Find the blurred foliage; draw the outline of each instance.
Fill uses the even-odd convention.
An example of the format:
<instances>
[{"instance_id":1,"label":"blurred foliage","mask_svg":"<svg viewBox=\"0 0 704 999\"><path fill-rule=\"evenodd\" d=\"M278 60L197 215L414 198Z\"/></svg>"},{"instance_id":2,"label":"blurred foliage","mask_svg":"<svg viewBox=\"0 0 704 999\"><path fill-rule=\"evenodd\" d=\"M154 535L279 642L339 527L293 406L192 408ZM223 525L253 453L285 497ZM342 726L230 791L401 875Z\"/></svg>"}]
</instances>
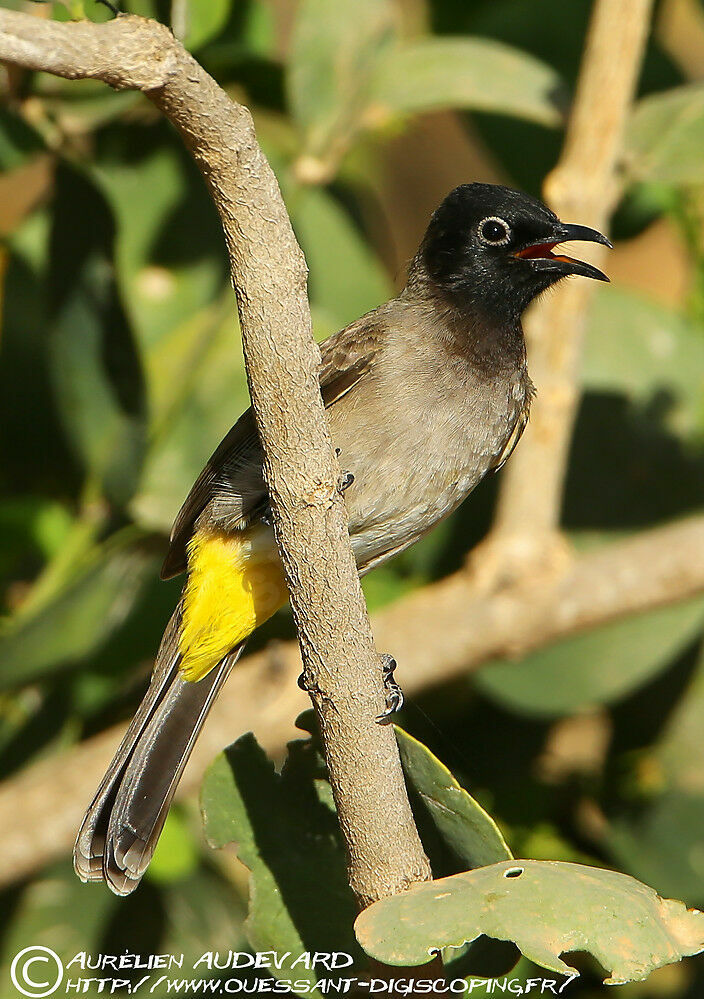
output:
<instances>
[{"instance_id":1,"label":"blurred foliage","mask_svg":"<svg viewBox=\"0 0 704 999\"><path fill-rule=\"evenodd\" d=\"M226 256L215 212L196 169L172 130L140 95L8 69L0 112L0 773L4 779L131 714L180 584L156 579L170 523L203 462L248 402ZM365 0L355 5L303 0L135 0L122 8L168 22L218 81L252 110L310 265L310 292L316 335L322 338L391 295L427 219L418 195L474 179L460 171L471 161L482 178L536 192L561 149L562 123L574 89L590 6L588 0ZM704 905L704 763L700 735L704 710L700 600L607 626L510 663L489 664L476 678L428 689L417 705L407 705L404 725L445 760L474 797L461 798L478 827L494 818L514 855L612 865L691 905ZM675 48L654 31L650 42L623 163L623 199L614 221L621 282L600 290L590 316L583 380L586 383L571 455L562 521L578 546L595 543L701 509L704 504L704 152L702 81L685 77ZM300 901L307 862L349 913L333 811L313 749L297 747L279 777L250 736L230 748L214 765L203 795L216 783L239 817L242 857L260 891L245 925L247 888L242 868L202 847L198 821L188 810L171 816L153 866L134 897L116 901L99 887L77 885L66 861L2 892L2 960L33 939L65 953L347 948L342 924ZM364 582L372 608L460 567L465 552L487 531L495 498L496 482L486 482L450 521ZM458 873L457 840L418 807L418 821L437 873ZM667 996L700 996L704 970L688 961L667 982ZM95 3L46 5L42 13L66 20L77 15L104 22L112 15ZM580 958L572 996L602 994L601 975ZM449 774L417 765L439 796L466 795ZM224 843L232 816L208 816L208 836ZM261 838L272 796L280 801L282 827ZM285 612L255 640L292 634ZM425 164L413 182L392 169L399 161ZM666 995L637 984L625 996ZM438 136L431 161L423 128Z\"/></svg>"}]
</instances>

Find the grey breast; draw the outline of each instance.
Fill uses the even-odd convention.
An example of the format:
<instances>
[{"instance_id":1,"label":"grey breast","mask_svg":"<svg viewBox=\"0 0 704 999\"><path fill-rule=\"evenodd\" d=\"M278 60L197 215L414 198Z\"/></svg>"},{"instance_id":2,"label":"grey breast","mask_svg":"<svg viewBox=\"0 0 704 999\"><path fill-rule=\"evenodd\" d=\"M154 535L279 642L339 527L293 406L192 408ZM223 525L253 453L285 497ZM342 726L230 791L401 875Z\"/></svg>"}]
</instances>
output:
<instances>
[{"instance_id":1,"label":"grey breast","mask_svg":"<svg viewBox=\"0 0 704 999\"><path fill-rule=\"evenodd\" d=\"M406 325L402 335L389 333L373 370L358 387L329 411L332 439L340 451L341 468L356 477L345 495L350 518L350 529L358 565L374 564L410 545L455 508L499 460L526 406L528 387L525 364L510 365L488 377L469 358L439 349L420 324Z\"/></svg>"}]
</instances>

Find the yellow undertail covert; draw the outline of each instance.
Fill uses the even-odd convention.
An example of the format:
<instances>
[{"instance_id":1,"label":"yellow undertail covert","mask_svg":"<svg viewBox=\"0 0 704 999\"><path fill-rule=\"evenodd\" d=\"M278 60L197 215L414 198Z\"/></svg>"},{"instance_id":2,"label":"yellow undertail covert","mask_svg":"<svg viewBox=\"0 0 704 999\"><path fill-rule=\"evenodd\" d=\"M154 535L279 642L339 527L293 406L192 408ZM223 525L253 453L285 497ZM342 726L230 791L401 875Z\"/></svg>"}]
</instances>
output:
<instances>
[{"instance_id":1,"label":"yellow undertail covert","mask_svg":"<svg viewBox=\"0 0 704 999\"><path fill-rule=\"evenodd\" d=\"M188 579L185 587L179 649L181 654L180 673L189 681L201 680L231 650L239 644L283 605L288 597L283 571L271 530L262 524L245 531L229 534L214 530L196 532L188 545Z\"/></svg>"}]
</instances>

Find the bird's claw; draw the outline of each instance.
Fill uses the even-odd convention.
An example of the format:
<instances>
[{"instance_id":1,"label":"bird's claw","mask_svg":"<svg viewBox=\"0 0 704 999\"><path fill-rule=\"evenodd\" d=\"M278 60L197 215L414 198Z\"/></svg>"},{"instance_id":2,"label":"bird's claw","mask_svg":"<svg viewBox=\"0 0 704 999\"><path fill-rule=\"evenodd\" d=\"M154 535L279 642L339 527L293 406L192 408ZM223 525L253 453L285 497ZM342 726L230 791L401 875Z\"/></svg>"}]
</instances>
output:
<instances>
[{"instance_id":1,"label":"bird's claw","mask_svg":"<svg viewBox=\"0 0 704 999\"><path fill-rule=\"evenodd\" d=\"M351 472L347 471L340 476L339 483L339 489L341 493L344 493L354 481L354 476Z\"/></svg>"},{"instance_id":2,"label":"bird's claw","mask_svg":"<svg viewBox=\"0 0 704 999\"><path fill-rule=\"evenodd\" d=\"M386 695L386 710L376 717L376 721L380 724L386 724L394 714L402 709L404 702L404 696L401 687L394 678L394 672L397 666L395 659L390 654L383 654L381 657L382 662L383 678Z\"/></svg>"}]
</instances>

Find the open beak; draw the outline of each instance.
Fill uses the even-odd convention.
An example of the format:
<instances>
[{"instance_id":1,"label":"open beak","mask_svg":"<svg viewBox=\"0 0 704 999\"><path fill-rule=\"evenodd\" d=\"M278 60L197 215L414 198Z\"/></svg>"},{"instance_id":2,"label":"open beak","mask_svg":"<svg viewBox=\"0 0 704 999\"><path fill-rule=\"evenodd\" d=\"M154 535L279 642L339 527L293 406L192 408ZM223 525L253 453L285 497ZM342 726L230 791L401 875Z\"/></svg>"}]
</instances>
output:
<instances>
[{"instance_id":1,"label":"open beak","mask_svg":"<svg viewBox=\"0 0 704 999\"><path fill-rule=\"evenodd\" d=\"M530 260L538 270L558 271L563 276L578 275L608 282L609 278L595 266L568 256L560 255L552 253L555 246L568 241L585 241L594 242L612 248L612 244L608 238L596 230L582 225L557 223L550 234L548 240L526 246L513 253L516 258Z\"/></svg>"}]
</instances>

